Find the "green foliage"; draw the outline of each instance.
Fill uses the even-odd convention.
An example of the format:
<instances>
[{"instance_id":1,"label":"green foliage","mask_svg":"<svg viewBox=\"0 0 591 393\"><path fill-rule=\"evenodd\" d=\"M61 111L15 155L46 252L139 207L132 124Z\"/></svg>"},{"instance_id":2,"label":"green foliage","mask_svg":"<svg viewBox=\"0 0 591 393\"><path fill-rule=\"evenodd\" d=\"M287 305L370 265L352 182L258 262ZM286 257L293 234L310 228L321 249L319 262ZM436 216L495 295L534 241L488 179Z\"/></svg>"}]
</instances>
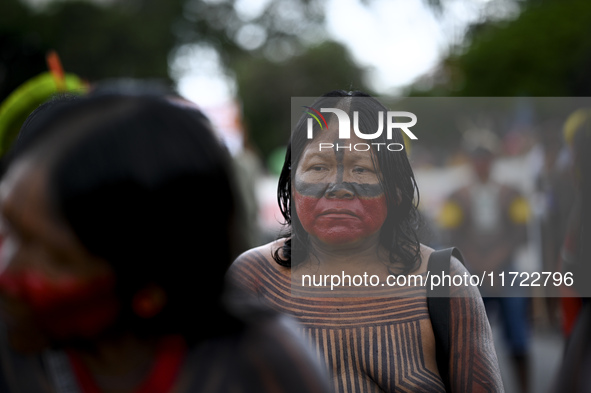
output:
<instances>
[{"instance_id":1,"label":"green foliage","mask_svg":"<svg viewBox=\"0 0 591 393\"><path fill-rule=\"evenodd\" d=\"M86 1L53 2L40 12L33 12L17 0L3 0L0 22L0 40L3 44L1 50L0 67L9 70L3 79L0 72L0 100L4 99L17 86L46 69L45 54L50 49L56 50L62 61L65 71L76 74L92 82L103 79L123 77L156 79L171 83L168 73L168 54L177 41L171 27L180 12L180 2L171 0L165 2L153 0L130 2L119 2L105 7ZM25 62L25 67L19 67Z\"/></svg>"},{"instance_id":2,"label":"green foliage","mask_svg":"<svg viewBox=\"0 0 591 393\"><path fill-rule=\"evenodd\" d=\"M428 89L421 88L418 83L408 89L408 96L447 97L559 97L591 96L591 3L587 0L528 0L521 2L522 10L513 20L495 21L489 20L471 27L463 42L441 61L437 69L430 78L424 78L432 84ZM425 132L420 142L433 146L450 146L459 142L460 134L457 127L441 125L430 129L438 132ZM550 108L532 107L536 122L544 122L550 114L563 113L564 109L556 107L556 103ZM573 104L561 100L566 107L571 108ZM546 101L535 101L539 104Z\"/></svg>"},{"instance_id":3,"label":"green foliage","mask_svg":"<svg viewBox=\"0 0 591 393\"><path fill-rule=\"evenodd\" d=\"M45 59L45 53L47 49L39 33L34 30L37 20L26 6L22 4L17 0L3 0L0 9L0 102L21 84L30 78L46 70Z\"/></svg>"},{"instance_id":4,"label":"green foliage","mask_svg":"<svg viewBox=\"0 0 591 393\"><path fill-rule=\"evenodd\" d=\"M583 0L549 0L526 2L522 11L516 19L508 21L486 22L474 29L462 48L458 49L442 61L440 69L445 81L426 92L419 92L415 89L411 94L470 96L586 96L591 95L591 1Z\"/></svg>"},{"instance_id":5,"label":"green foliage","mask_svg":"<svg viewBox=\"0 0 591 393\"><path fill-rule=\"evenodd\" d=\"M362 80L362 70L351 60L343 47L335 43L318 44L324 39L322 0L271 0L256 12L242 7L237 0L125 0L103 3L86 0L53 1L43 8L32 11L20 0L2 0L0 10L0 102L25 81L47 70L44 54L52 48L59 54L65 71L79 76L90 82L122 77L158 80L173 85L169 70L169 58L180 45L200 43L214 47L220 54L225 67L237 77L238 94L244 105L244 114L250 135L250 142L266 157L276 148L286 144L289 136L290 120L290 97L295 96L316 96L337 88L367 90Z\"/></svg>"},{"instance_id":6,"label":"green foliage","mask_svg":"<svg viewBox=\"0 0 591 393\"><path fill-rule=\"evenodd\" d=\"M138 4L137 8L122 5L100 6L87 2L77 1L75 2L55 3L47 11L39 28L46 40L59 54L66 69L92 81L108 78L124 77L161 79L169 82L167 55L175 43L175 38L171 30L172 23L178 11L174 1L161 2L157 1L144 1Z\"/></svg>"}]
</instances>

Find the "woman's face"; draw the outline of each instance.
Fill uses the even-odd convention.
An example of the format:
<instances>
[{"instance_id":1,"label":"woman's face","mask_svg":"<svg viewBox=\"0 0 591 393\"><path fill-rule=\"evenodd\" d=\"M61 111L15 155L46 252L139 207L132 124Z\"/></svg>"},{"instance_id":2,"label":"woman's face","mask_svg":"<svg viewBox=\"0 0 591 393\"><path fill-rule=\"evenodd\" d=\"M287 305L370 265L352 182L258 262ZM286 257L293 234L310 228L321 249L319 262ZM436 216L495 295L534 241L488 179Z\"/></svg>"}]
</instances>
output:
<instances>
[{"instance_id":1,"label":"woman's face","mask_svg":"<svg viewBox=\"0 0 591 393\"><path fill-rule=\"evenodd\" d=\"M356 151L352 146L358 143L366 142L354 137L348 140L338 140L337 130L329 124L329 128L307 145L300 158L295 174L294 201L296 210L303 227L312 237L325 244L334 245L354 245L370 238L376 238L386 218L387 212L386 197L379 182L371 151ZM330 143L333 148L325 148Z\"/></svg>"},{"instance_id":2,"label":"woman's face","mask_svg":"<svg viewBox=\"0 0 591 393\"><path fill-rule=\"evenodd\" d=\"M30 160L21 161L13 165L0 185L0 311L7 324L12 343L18 348L36 350L34 342L41 346L51 342L92 337L113 323L119 310L114 288L115 279L111 267L103 260L89 254L68 226L59 220L50 208L44 170L35 168Z\"/></svg>"}]
</instances>

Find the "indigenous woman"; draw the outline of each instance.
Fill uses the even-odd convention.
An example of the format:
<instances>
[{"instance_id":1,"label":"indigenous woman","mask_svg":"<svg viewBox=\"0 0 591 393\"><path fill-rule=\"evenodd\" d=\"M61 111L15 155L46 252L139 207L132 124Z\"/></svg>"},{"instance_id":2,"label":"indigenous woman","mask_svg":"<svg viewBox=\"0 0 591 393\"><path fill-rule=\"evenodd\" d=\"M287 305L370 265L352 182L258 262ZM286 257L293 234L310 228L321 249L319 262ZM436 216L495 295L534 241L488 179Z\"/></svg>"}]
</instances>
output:
<instances>
[{"instance_id":1,"label":"indigenous woman","mask_svg":"<svg viewBox=\"0 0 591 393\"><path fill-rule=\"evenodd\" d=\"M326 366L335 392L445 392L497 392L503 390L490 328L478 289L466 286L451 289L448 312L435 322L430 315L426 286L419 281L427 279L429 259L434 250L419 243L415 229L418 199L418 190L404 147L404 140L400 129L385 128L392 125L386 117L388 111L379 101L360 92L333 91L319 98L300 119L293 131L278 187L278 198L287 228L279 240L245 252L235 261L229 272L229 278L237 294L252 296L299 321L301 334L316 348L316 353ZM433 327L436 323L449 327L449 354L436 356L438 344ZM457 258L448 261L450 275L463 275L467 271Z\"/></svg>"}]
</instances>

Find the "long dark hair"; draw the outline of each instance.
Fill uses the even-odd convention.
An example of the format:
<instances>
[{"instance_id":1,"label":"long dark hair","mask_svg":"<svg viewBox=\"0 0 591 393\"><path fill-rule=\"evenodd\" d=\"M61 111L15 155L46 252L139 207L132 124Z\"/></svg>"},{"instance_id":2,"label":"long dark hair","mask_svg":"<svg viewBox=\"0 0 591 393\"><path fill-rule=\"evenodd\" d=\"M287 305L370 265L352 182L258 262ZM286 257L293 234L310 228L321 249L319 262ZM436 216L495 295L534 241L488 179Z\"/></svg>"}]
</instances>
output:
<instances>
[{"instance_id":1,"label":"long dark hair","mask_svg":"<svg viewBox=\"0 0 591 393\"><path fill-rule=\"evenodd\" d=\"M402 266L402 273L407 273L415 269L420 261L420 244L417 236L419 192L412 169L405 150L395 152L386 150L385 146L392 143L405 145L401 130L395 129L392 134L392 139L388 140L386 132L371 142L383 144L380 150L373 148L375 164L379 171L379 181L386 195L388 214L380 233L380 244L389 251L389 260L393 265ZM292 133L282 170L279 179L277 194L279 206L285 221L285 228L279 239L285 239L284 245L274 252L273 257L278 264L288 267L296 266L307 256L306 252L295 255L291 252L294 248L304 250L309 250L309 237L301 224L296 211L292 209L292 185L298 163L305 148L310 141L306 137L308 115L302 115ZM377 114L380 110L385 113L389 110L376 99L360 91L348 92L341 90L334 90L317 99L311 107L317 110L324 107L340 108L351 114L355 111L360 112L359 121L360 130L378 130L378 119ZM320 127L315 125L314 134L318 135ZM336 115L325 115L327 122Z\"/></svg>"}]
</instances>

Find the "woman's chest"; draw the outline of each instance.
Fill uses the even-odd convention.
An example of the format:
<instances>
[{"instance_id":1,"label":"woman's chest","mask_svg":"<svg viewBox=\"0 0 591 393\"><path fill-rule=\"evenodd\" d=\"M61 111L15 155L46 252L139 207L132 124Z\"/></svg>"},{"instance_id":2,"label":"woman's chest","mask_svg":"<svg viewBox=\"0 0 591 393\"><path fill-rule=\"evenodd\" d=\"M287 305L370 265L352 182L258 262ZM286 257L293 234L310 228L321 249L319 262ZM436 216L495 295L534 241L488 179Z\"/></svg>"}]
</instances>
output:
<instances>
[{"instance_id":1,"label":"woman's chest","mask_svg":"<svg viewBox=\"0 0 591 393\"><path fill-rule=\"evenodd\" d=\"M316 353L326 364L336 392L361 392L384 391L388 392L423 391L444 392L444 387L438 373L435 357L435 342L425 298L297 298L292 297L283 299L271 299L273 307L292 316L300 323L302 335Z\"/></svg>"},{"instance_id":2,"label":"woman's chest","mask_svg":"<svg viewBox=\"0 0 591 393\"><path fill-rule=\"evenodd\" d=\"M434 340L429 320L423 319L396 323L365 324L361 326L339 327L313 326L309 324L301 329L303 336L327 366L336 392L359 392L382 391L392 392L405 391L443 391L443 386L437 370L434 347Z\"/></svg>"}]
</instances>

